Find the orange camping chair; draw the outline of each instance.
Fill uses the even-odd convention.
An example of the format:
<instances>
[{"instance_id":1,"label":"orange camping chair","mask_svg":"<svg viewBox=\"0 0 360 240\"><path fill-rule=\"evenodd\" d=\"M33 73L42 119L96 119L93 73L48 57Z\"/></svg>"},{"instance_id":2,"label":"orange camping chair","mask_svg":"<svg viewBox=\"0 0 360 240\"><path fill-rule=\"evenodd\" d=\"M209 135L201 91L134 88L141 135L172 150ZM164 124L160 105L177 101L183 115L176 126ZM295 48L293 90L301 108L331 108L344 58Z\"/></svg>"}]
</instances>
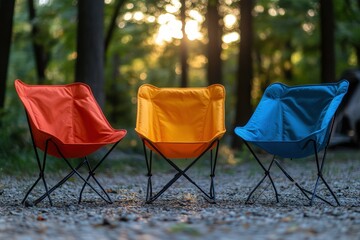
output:
<instances>
[{"instance_id":1,"label":"orange camping chair","mask_svg":"<svg viewBox=\"0 0 360 240\"><path fill-rule=\"evenodd\" d=\"M204 88L158 88L148 84L143 84L138 91L138 103L136 129L135 130L143 141L144 152L148 174L148 178L146 202L151 203L161 195L178 179L183 176L193 184L205 195L205 199L211 202L215 202L215 198L214 177L220 139L226 131L224 122L225 110L224 106L225 98L225 88L221 85L217 84ZM153 195L152 186L152 153L155 152L168 162L177 172L174 176L157 194ZM211 151L210 162L210 173L211 181L209 194L196 184L186 173L207 151ZM194 159L187 167L182 170L170 159L182 159L189 158ZM215 156L213 156L213 149L215 148ZM147 152L149 148L149 157Z\"/></svg>"},{"instance_id":2,"label":"orange camping chair","mask_svg":"<svg viewBox=\"0 0 360 240\"><path fill-rule=\"evenodd\" d=\"M96 170L109 154L126 134L126 130L116 130L111 127L101 110L92 94L90 87L82 83L76 83L65 85L28 85L16 79L15 84L16 91L25 108L33 145L39 169L39 176L24 197L22 203L27 205L32 204L25 200L41 179L47 192L33 202L34 206L48 196L48 198L51 206L53 204L49 194L66 182L74 174L84 181L79 198L79 203L81 202L82 194L86 185L93 189L105 202L112 203L111 199L94 175ZM72 171L50 189L47 186L44 171L48 154L64 160ZM104 156L92 168L89 162L87 156L102 147L109 144L113 144ZM68 160L68 158L84 158L77 167L73 167ZM85 164L88 170L88 176L85 178L77 171ZM101 190L103 195L93 186L88 182L91 177ZM38 148L44 152L42 161L41 163Z\"/></svg>"}]
</instances>

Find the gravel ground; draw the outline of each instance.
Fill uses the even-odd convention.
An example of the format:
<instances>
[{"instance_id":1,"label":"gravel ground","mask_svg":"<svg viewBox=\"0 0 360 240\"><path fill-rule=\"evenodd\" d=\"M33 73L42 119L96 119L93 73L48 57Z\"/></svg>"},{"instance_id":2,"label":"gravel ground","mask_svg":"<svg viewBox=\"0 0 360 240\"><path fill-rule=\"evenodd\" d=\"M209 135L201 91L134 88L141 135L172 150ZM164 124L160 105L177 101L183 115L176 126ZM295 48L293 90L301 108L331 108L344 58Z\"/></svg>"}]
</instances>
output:
<instances>
[{"instance_id":1,"label":"gravel ground","mask_svg":"<svg viewBox=\"0 0 360 240\"><path fill-rule=\"evenodd\" d=\"M336 154L330 152L324 175L342 203L340 207L333 207L317 200L312 206L305 206L308 202L294 185L286 179L275 165L273 177L281 197L277 204L270 184L266 182L261 190L257 192L255 204L245 204L246 197L263 175L254 160L234 166L226 165L219 166L216 171L216 182L217 204L209 204L194 187L185 178L180 178L168 191L152 204L144 204L147 179L144 168L140 175L116 173L105 175L97 175L115 202L108 205L86 188L81 205L76 203L81 182L75 178L61 187L52 194L53 208L46 199L35 207L24 207L20 203L27 189L37 175L20 177L2 176L0 180L0 239L170 239L260 239L360 239L360 164L358 159L348 159L336 160ZM312 159L284 161L285 165L301 185L311 189L314 185L315 175L314 171L315 167ZM196 168L188 173L203 186L208 186L208 172L204 173L202 168ZM155 192L161 185L160 181L165 182L173 176L171 170L153 174ZM319 185L321 194L332 200L323 185ZM43 185L39 184L41 187L35 189L35 193L40 193ZM49 178L49 184L56 182Z\"/></svg>"}]
</instances>

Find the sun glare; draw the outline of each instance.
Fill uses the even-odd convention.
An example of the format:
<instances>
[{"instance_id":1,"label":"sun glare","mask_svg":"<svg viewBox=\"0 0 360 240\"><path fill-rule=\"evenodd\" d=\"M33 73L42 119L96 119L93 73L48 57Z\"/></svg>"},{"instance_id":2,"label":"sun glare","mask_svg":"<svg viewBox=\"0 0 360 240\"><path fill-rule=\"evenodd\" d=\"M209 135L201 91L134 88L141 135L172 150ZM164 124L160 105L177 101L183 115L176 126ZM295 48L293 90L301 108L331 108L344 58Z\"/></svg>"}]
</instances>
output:
<instances>
[{"instance_id":1,"label":"sun glare","mask_svg":"<svg viewBox=\"0 0 360 240\"><path fill-rule=\"evenodd\" d=\"M46 5L50 3L50 0L39 0L38 3L40 6Z\"/></svg>"},{"instance_id":2,"label":"sun glare","mask_svg":"<svg viewBox=\"0 0 360 240\"><path fill-rule=\"evenodd\" d=\"M169 13L175 13L179 10L176 6L168 4L168 5L165 6L165 10Z\"/></svg>"},{"instance_id":3,"label":"sun glare","mask_svg":"<svg viewBox=\"0 0 360 240\"><path fill-rule=\"evenodd\" d=\"M200 23L204 22L205 18L204 20L203 14L202 16L198 11L194 10L190 10L189 12L189 16L193 19Z\"/></svg>"},{"instance_id":4,"label":"sun glare","mask_svg":"<svg viewBox=\"0 0 360 240\"><path fill-rule=\"evenodd\" d=\"M192 40L201 39L202 37L202 35L200 31L200 27L198 22L194 20L190 20L186 22L185 28L185 32L189 40L194 41Z\"/></svg>"},{"instance_id":5,"label":"sun glare","mask_svg":"<svg viewBox=\"0 0 360 240\"><path fill-rule=\"evenodd\" d=\"M224 18L224 24L227 29L229 29L233 28L237 21L237 19L235 15L231 14L227 14Z\"/></svg>"},{"instance_id":6,"label":"sun glare","mask_svg":"<svg viewBox=\"0 0 360 240\"><path fill-rule=\"evenodd\" d=\"M158 23L158 30L153 39L157 45L164 45L165 43L169 43L176 39L183 39L182 23L178 16L181 5L180 0L170 0L165 8L167 12L156 17L152 15L145 15L142 11L126 12L123 16L123 21L118 24L118 28L123 28L128 21L142 22L145 21L149 23ZM205 39L201 31L202 25L205 20L205 18L198 10L192 9L187 12L187 17L185 25L185 33L188 40L192 41ZM237 22L237 17L233 14L227 14L223 19L225 27L230 30L236 26ZM224 35L222 39L225 44L238 41L240 37L237 32L231 32L225 35ZM127 4L125 8L130 9L134 7L132 4Z\"/></svg>"},{"instance_id":7,"label":"sun glare","mask_svg":"<svg viewBox=\"0 0 360 240\"><path fill-rule=\"evenodd\" d=\"M232 33L225 34L222 38L223 42L227 44L238 41L240 38L240 37L239 33L235 32L230 32Z\"/></svg>"},{"instance_id":8,"label":"sun glare","mask_svg":"<svg viewBox=\"0 0 360 240\"><path fill-rule=\"evenodd\" d=\"M166 13L158 16L157 22L160 26L157 34L155 42L160 45L164 44L166 42L170 42L174 39L180 39L183 37L182 28L182 22L176 18L176 16L170 13ZM196 19L187 20L185 26L185 31L187 38L192 41L204 38L200 30L200 24L203 20L198 12L192 9L192 17Z\"/></svg>"},{"instance_id":9,"label":"sun glare","mask_svg":"<svg viewBox=\"0 0 360 240\"><path fill-rule=\"evenodd\" d=\"M143 20L144 18L144 14L142 12L138 11L136 12L135 12L133 16L134 20L139 21Z\"/></svg>"}]
</instances>

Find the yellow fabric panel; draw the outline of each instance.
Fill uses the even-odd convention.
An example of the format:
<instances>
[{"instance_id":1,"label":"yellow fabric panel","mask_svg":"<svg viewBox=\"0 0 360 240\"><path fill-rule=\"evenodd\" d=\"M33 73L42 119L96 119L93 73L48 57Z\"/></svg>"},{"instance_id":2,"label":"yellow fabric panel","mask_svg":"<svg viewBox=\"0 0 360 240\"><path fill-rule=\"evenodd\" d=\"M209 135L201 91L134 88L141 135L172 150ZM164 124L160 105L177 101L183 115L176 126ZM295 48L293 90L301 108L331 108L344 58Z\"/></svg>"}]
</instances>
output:
<instances>
[{"instance_id":1,"label":"yellow fabric panel","mask_svg":"<svg viewBox=\"0 0 360 240\"><path fill-rule=\"evenodd\" d=\"M225 90L223 86L218 84L203 88L158 88L148 84L140 86L138 93L138 102L136 130L140 137L145 138L152 142L165 156L173 158L194 157L201 149L205 150L208 145L216 138L220 138L225 132L225 120L224 122L225 110L224 104L225 98Z\"/></svg>"}]
</instances>

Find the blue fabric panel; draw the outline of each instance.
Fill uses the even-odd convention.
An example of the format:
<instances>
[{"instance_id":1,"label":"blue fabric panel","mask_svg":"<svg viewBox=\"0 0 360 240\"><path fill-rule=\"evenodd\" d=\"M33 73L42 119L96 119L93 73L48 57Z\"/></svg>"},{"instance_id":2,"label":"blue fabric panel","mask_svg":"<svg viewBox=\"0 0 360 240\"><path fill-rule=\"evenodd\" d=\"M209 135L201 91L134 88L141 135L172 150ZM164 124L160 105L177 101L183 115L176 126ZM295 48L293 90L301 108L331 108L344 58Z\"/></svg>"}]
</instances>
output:
<instances>
[{"instance_id":1,"label":"blue fabric panel","mask_svg":"<svg viewBox=\"0 0 360 240\"><path fill-rule=\"evenodd\" d=\"M235 128L235 133L243 139L256 145L272 154L288 158L299 158L314 154L314 144L308 141L314 140L317 146L317 150L321 151L327 144L332 119L338 107L347 91L349 84L347 80L343 80L336 83L321 84L315 85L302 85L290 87L281 83L275 83L269 86L265 91L262 98L249 121L245 126Z\"/></svg>"}]
</instances>

